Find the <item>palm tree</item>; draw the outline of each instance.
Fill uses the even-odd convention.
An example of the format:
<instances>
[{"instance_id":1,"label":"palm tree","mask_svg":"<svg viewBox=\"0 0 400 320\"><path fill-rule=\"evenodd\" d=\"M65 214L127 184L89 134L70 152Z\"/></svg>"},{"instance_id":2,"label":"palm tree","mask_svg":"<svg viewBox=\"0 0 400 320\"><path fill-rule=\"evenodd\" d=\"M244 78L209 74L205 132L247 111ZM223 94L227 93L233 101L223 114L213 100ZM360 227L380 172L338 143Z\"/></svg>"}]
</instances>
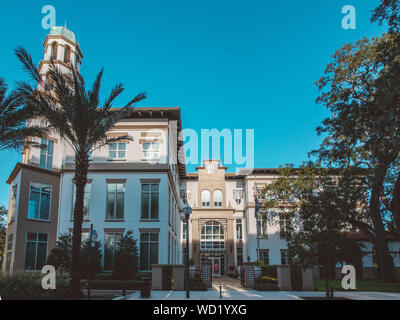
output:
<instances>
[{"instance_id":1,"label":"palm tree","mask_svg":"<svg viewBox=\"0 0 400 320\"><path fill-rule=\"evenodd\" d=\"M21 100L14 91L7 95L7 91L8 87L3 78L0 78L0 150L11 149L18 149L29 144L36 146L40 145L26 140L31 137L42 137L47 133L48 129L40 126L25 126L26 121L35 117L35 110L27 106L23 106Z\"/></svg>"},{"instance_id":2,"label":"palm tree","mask_svg":"<svg viewBox=\"0 0 400 320\"><path fill-rule=\"evenodd\" d=\"M17 89L19 96L23 98L26 104L39 111L41 115L45 118L58 134L68 143L75 153L75 174L74 181L76 189L76 198L74 208L71 278L71 290L72 298L80 298L80 257L84 199L84 192L89 166L89 154L93 151L103 147L110 143L125 140L131 140L130 136L114 137L108 137L106 133L122 118L129 116L133 109L132 105L146 97L144 93L138 94L122 108L112 108L113 100L122 93L124 89L122 84L116 85L107 99L102 104L99 97L103 70L99 72L91 88L87 90L82 79L73 69L66 73L62 73L53 63L49 72L53 85L51 91L38 90L27 82L19 83ZM18 47L15 52L32 79L42 85L40 76L30 56L25 49Z\"/></svg>"}]
</instances>

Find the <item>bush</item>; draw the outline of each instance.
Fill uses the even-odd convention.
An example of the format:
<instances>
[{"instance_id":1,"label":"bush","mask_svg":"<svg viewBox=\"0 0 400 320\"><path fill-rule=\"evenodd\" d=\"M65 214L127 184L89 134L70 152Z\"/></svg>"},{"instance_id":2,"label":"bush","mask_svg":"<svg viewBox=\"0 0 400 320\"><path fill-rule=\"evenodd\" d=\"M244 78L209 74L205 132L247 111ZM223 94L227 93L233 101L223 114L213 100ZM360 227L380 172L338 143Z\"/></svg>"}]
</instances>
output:
<instances>
[{"instance_id":1,"label":"bush","mask_svg":"<svg viewBox=\"0 0 400 320\"><path fill-rule=\"evenodd\" d=\"M56 243L56 245L49 254L46 264L54 266L57 269L63 269L71 271L72 251L72 236L68 233L60 235L60 236ZM102 270L101 263L102 254L101 253L101 245L99 241L94 241L95 246L91 248L91 264L90 268L91 272L91 275L94 275ZM88 272L89 255L90 241L88 240L83 242L81 252L81 276L87 278Z\"/></svg>"},{"instance_id":2,"label":"bush","mask_svg":"<svg viewBox=\"0 0 400 320\"><path fill-rule=\"evenodd\" d=\"M193 279L191 279L190 282L189 287L190 291L206 291L208 290L206 285L202 283L201 279L197 278Z\"/></svg>"},{"instance_id":3,"label":"bush","mask_svg":"<svg viewBox=\"0 0 400 320\"><path fill-rule=\"evenodd\" d=\"M15 273L10 276L4 277L0 277L0 295L2 299L7 300L64 300L70 298L69 277L68 273L57 272L56 277L56 289L43 289L41 283L42 278L44 275L40 273L27 273Z\"/></svg>"},{"instance_id":4,"label":"bush","mask_svg":"<svg viewBox=\"0 0 400 320\"><path fill-rule=\"evenodd\" d=\"M303 284L302 273L302 269L300 266L296 265L290 265L291 279L292 290L295 291L302 291Z\"/></svg>"},{"instance_id":5,"label":"bush","mask_svg":"<svg viewBox=\"0 0 400 320\"><path fill-rule=\"evenodd\" d=\"M277 278L277 270L276 266L272 265L263 265L262 267L261 265L262 272L262 276L267 276L273 278Z\"/></svg>"},{"instance_id":6,"label":"bush","mask_svg":"<svg viewBox=\"0 0 400 320\"><path fill-rule=\"evenodd\" d=\"M90 282L90 289L93 290L124 290L122 289L129 290L140 290L141 286L141 282L137 280L93 280L91 281Z\"/></svg>"},{"instance_id":7,"label":"bush","mask_svg":"<svg viewBox=\"0 0 400 320\"><path fill-rule=\"evenodd\" d=\"M173 286L173 278L172 274L173 270L173 266L171 265L163 265L162 268L162 286L163 290L172 290Z\"/></svg>"},{"instance_id":8,"label":"bush","mask_svg":"<svg viewBox=\"0 0 400 320\"><path fill-rule=\"evenodd\" d=\"M113 274L115 279L126 280L130 280L134 279L137 272L138 256L138 249L136 243L137 242L133 237L133 231L128 230L119 242L119 243L114 255L114 267Z\"/></svg>"}]
</instances>

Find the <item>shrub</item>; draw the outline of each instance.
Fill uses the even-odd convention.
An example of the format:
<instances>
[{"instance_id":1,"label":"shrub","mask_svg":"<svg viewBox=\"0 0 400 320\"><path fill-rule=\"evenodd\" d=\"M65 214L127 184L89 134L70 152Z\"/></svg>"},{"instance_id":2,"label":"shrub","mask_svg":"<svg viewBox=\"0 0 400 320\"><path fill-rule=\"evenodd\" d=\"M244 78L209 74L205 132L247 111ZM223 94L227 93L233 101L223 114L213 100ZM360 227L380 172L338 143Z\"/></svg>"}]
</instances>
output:
<instances>
[{"instance_id":1,"label":"shrub","mask_svg":"<svg viewBox=\"0 0 400 320\"><path fill-rule=\"evenodd\" d=\"M208 290L206 285L202 283L201 279L197 278L193 279L191 279L190 282L189 287L190 291L206 291Z\"/></svg>"},{"instance_id":2,"label":"shrub","mask_svg":"<svg viewBox=\"0 0 400 320\"><path fill-rule=\"evenodd\" d=\"M262 276L267 276L273 278L277 278L277 270L276 266L272 265L263 265L262 267L261 265L262 272Z\"/></svg>"},{"instance_id":3,"label":"shrub","mask_svg":"<svg viewBox=\"0 0 400 320\"><path fill-rule=\"evenodd\" d=\"M264 262L261 260L259 260L255 262L255 266L256 266L260 267L264 265Z\"/></svg>"},{"instance_id":4,"label":"shrub","mask_svg":"<svg viewBox=\"0 0 400 320\"><path fill-rule=\"evenodd\" d=\"M60 236L56 243L56 245L49 254L46 264L54 266L57 269L63 269L71 271L71 264L72 258L71 254L72 248L72 235L67 233L60 235ZM102 270L101 263L102 254L101 253L101 245L99 241L94 241L95 246L91 248L91 265L90 267L91 275L94 275ZM82 277L87 277L88 273L89 253L89 240L82 243L81 258L81 273Z\"/></svg>"},{"instance_id":5,"label":"shrub","mask_svg":"<svg viewBox=\"0 0 400 320\"><path fill-rule=\"evenodd\" d=\"M140 290L141 284L141 282L137 280L93 280L91 281L90 282L90 289L95 290L124 290L122 289L129 290Z\"/></svg>"},{"instance_id":6,"label":"shrub","mask_svg":"<svg viewBox=\"0 0 400 320\"><path fill-rule=\"evenodd\" d=\"M292 290L295 291L302 291L303 284L302 277L302 269L300 266L291 264L290 266L291 280Z\"/></svg>"},{"instance_id":7,"label":"shrub","mask_svg":"<svg viewBox=\"0 0 400 320\"><path fill-rule=\"evenodd\" d=\"M15 273L10 276L4 277L0 277L0 295L2 299L7 300L62 300L70 298L69 277L68 273L57 272L56 277L56 289L43 289L41 283L43 275L40 273L26 272L24 273Z\"/></svg>"},{"instance_id":8,"label":"shrub","mask_svg":"<svg viewBox=\"0 0 400 320\"><path fill-rule=\"evenodd\" d=\"M138 258L138 254L137 241L133 237L133 231L128 230L121 239L115 252L114 257L114 268L113 273L115 279L125 280L129 280L134 279L135 275L137 272Z\"/></svg>"}]
</instances>

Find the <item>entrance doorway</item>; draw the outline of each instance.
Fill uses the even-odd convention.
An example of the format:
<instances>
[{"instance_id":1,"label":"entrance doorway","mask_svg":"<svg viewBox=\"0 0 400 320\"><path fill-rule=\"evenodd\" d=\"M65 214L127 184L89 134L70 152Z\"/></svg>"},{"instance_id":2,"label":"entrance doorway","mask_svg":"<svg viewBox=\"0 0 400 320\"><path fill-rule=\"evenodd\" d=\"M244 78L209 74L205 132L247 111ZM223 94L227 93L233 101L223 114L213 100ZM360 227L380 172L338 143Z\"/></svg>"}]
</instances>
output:
<instances>
[{"instance_id":1,"label":"entrance doorway","mask_svg":"<svg viewBox=\"0 0 400 320\"><path fill-rule=\"evenodd\" d=\"M211 258L212 266L212 277L221 276L221 258L219 257L213 257Z\"/></svg>"}]
</instances>

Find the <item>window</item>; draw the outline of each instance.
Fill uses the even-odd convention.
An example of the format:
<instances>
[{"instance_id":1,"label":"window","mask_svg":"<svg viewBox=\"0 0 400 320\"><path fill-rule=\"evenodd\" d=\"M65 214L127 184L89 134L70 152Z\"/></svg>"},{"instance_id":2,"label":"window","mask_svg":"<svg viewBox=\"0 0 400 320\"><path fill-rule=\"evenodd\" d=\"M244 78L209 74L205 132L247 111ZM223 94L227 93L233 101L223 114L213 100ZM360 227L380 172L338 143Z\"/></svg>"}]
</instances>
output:
<instances>
[{"instance_id":1,"label":"window","mask_svg":"<svg viewBox=\"0 0 400 320\"><path fill-rule=\"evenodd\" d=\"M280 237L281 239L285 239L289 237L290 235L290 227L291 223L290 216L286 215L288 214L282 214L282 212L279 216L280 232Z\"/></svg>"},{"instance_id":2,"label":"window","mask_svg":"<svg viewBox=\"0 0 400 320\"><path fill-rule=\"evenodd\" d=\"M242 266L243 264L243 248L237 248L237 264L238 266Z\"/></svg>"},{"instance_id":3,"label":"window","mask_svg":"<svg viewBox=\"0 0 400 320\"><path fill-rule=\"evenodd\" d=\"M171 239L170 232L168 232L168 264L170 264L171 258L171 247L170 249L171 243Z\"/></svg>"},{"instance_id":4,"label":"window","mask_svg":"<svg viewBox=\"0 0 400 320\"><path fill-rule=\"evenodd\" d=\"M187 191L184 189L180 189L180 197L185 205L186 204L187 204L188 197L187 196Z\"/></svg>"},{"instance_id":5,"label":"window","mask_svg":"<svg viewBox=\"0 0 400 320\"><path fill-rule=\"evenodd\" d=\"M144 232L140 234L140 271L147 271L151 270L151 264L158 264L158 243L159 237L158 233L152 232Z\"/></svg>"},{"instance_id":6,"label":"window","mask_svg":"<svg viewBox=\"0 0 400 320\"><path fill-rule=\"evenodd\" d=\"M210 191L206 190L203 190L201 194L201 198L202 206L203 207L209 208L210 206Z\"/></svg>"},{"instance_id":7,"label":"window","mask_svg":"<svg viewBox=\"0 0 400 320\"><path fill-rule=\"evenodd\" d=\"M107 183L107 205L106 220L124 220L124 209L125 187L125 183Z\"/></svg>"},{"instance_id":8,"label":"window","mask_svg":"<svg viewBox=\"0 0 400 320\"><path fill-rule=\"evenodd\" d=\"M114 258L115 252L123 235L122 233L113 232L111 233L105 233L105 239L104 260L104 270L109 271L107 270L112 270L114 266Z\"/></svg>"},{"instance_id":9,"label":"window","mask_svg":"<svg viewBox=\"0 0 400 320\"><path fill-rule=\"evenodd\" d=\"M25 270L41 270L46 261L47 257L47 247L48 235L44 233L28 232L26 240L25 259Z\"/></svg>"},{"instance_id":10,"label":"window","mask_svg":"<svg viewBox=\"0 0 400 320\"><path fill-rule=\"evenodd\" d=\"M222 195L222 191L220 190L215 190L214 193L214 200L213 198L214 202L214 207L222 207L223 199L222 201L223 196Z\"/></svg>"},{"instance_id":11,"label":"window","mask_svg":"<svg viewBox=\"0 0 400 320\"><path fill-rule=\"evenodd\" d=\"M260 260L262 261L264 265L269 265L269 250L260 250L259 259Z\"/></svg>"},{"instance_id":12,"label":"window","mask_svg":"<svg viewBox=\"0 0 400 320\"><path fill-rule=\"evenodd\" d=\"M16 184L13 184L11 192L12 192L11 199L11 205L10 220L8 221L12 221L11 220L14 216L15 218L16 210L17 192L18 188Z\"/></svg>"},{"instance_id":13,"label":"window","mask_svg":"<svg viewBox=\"0 0 400 320\"><path fill-rule=\"evenodd\" d=\"M159 160L160 158L160 143L158 142L144 142L143 144L142 142L143 158L143 159L148 160Z\"/></svg>"},{"instance_id":14,"label":"window","mask_svg":"<svg viewBox=\"0 0 400 320\"><path fill-rule=\"evenodd\" d=\"M126 154L127 144L125 143L110 143L109 146L109 158L111 159L118 160L122 160L126 159Z\"/></svg>"},{"instance_id":15,"label":"window","mask_svg":"<svg viewBox=\"0 0 400 320\"><path fill-rule=\"evenodd\" d=\"M145 183L147 184L142 184L141 197L141 219L150 220L159 219L159 184L149 184Z\"/></svg>"},{"instance_id":16,"label":"window","mask_svg":"<svg viewBox=\"0 0 400 320\"><path fill-rule=\"evenodd\" d=\"M31 183L30 188L30 194L28 212L28 218L32 219L43 220L50 220L50 207L52 186L51 185L36 183Z\"/></svg>"},{"instance_id":17,"label":"window","mask_svg":"<svg viewBox=\"0 0 400 320\"><path fill-rule=\"evenodd\" d=\"M239 189L235 189L234 191L233 189L233 196L235 200L236 204L240 204L242 199L244 195L244 194L243 190Z\"/></svg>"},{"instance_id":18,"label":"window","mask_svg":"<svg viewBox=\"0 0 400 320\"><path fill-rule=\"evenodd\" d=\"M171 190L169 186L168 187L168 224L171 225L171 218L172 212L171 214L172 209L171 198Z\"/></svg>"},{"instance_id":19,"label":"window","mask_svg":"<svg viewBox=\"0 0 400 320\"><path fill-rule=\"evenodd\" d=\"M71 60L71 48L68 46L65 47L64 58L64 63L69 64L70 64Z\"/></svg>"},{"instance_id":20,"label":"window","mask_svg":"<svg viewBox=\"0 0 400 320\"><path fill-rule=\"evenodd\" d=\"M267 214L258 214L257 223L257 231L258 237L265 238L269 237L268 236L267 228L268 226L268 221Z\"/></svg>"},{"instance_id":21,"label":"window","mask_svg":"<svg viewBox=\"0 0 400 320\"><path fill-rule=\"evenodd\" d=\"M91 183L87 183L85 186L84 200L83 217L84 220L88 220L89 218L90 201L91 187ZM73 220L74 212L76 197L76 188L74 183L73 188L73 201L71 217Z\"/></svg>"},{"instance_id":22,"label":"window","mask_svg":"<svg viewBox=\"0 0 400 320\"><path fill-rule=\"evenodd\" d=\"M242 240L242 219L236 219L236 240Z\"/></svg>"},{"instance_id":23,"label":"window","mask_svg":"<svg viewBox=\"0 0 400 320\"><path fill-rule=\"evenodd\" d=\"M285 250L281 250L281 263L282 265L286 265L290 264L291 260L289 256L288 251L286 248Z\"/></svg>"},{"instance_id":24,"label":"window","mask_svg":"<svg viewBox=\"0 0 400 320\"><path fill-rule=\"evenodd\" d=\"M5 272L8 273L9 273L11 265L12 252L13 234L10 234L8 237L7 241L6 254L6 259Z\"/></svg>"},{"instance_id":25,"label":"window","mask_svg":"<svg viewBox=\"0 0 400 320\"><path fill-rule=\"evenodd\" d=\"M182 238L183 240L187 240L187 224L188 223L184 222L182 224L183 231L182 232Z\"/></svg>"},{"instance_id":26,"label":"window","mask_svg":"<svg viewBox=\"0 0 400 320\"><path fill-rule=\"evenodd\" d=\"M53 42L51 48L51 58L49 59L53 60L56 60L57 58L57 53L58 47L56 42Z\"/></svg>"},{"instance_id":27,"label":"window","mask_svg":"<svg viewBox=\"0 0 400 320\"><path fill-rule=\"evenodd\" d=\"M219 252L223 252L225 247L224 244L224 231L223 227L219 222L215 221L210 221L205 223L201 231L201 249L206 251Z\"/></svg>"},{"instance_id":28,"label":"window","mask_svg":"<svg viewBox=\"0 0 400 320\"><path fill-rule=\"evenodd\" d=\"M52 170L53 158L54 147L54 143L52 140L44 139L44 137L41 141L42 146L43 145L47 147L46 148L42 148L40 152L40 168L49 169L47 170Z\"/></svg>"}]
</instances>

